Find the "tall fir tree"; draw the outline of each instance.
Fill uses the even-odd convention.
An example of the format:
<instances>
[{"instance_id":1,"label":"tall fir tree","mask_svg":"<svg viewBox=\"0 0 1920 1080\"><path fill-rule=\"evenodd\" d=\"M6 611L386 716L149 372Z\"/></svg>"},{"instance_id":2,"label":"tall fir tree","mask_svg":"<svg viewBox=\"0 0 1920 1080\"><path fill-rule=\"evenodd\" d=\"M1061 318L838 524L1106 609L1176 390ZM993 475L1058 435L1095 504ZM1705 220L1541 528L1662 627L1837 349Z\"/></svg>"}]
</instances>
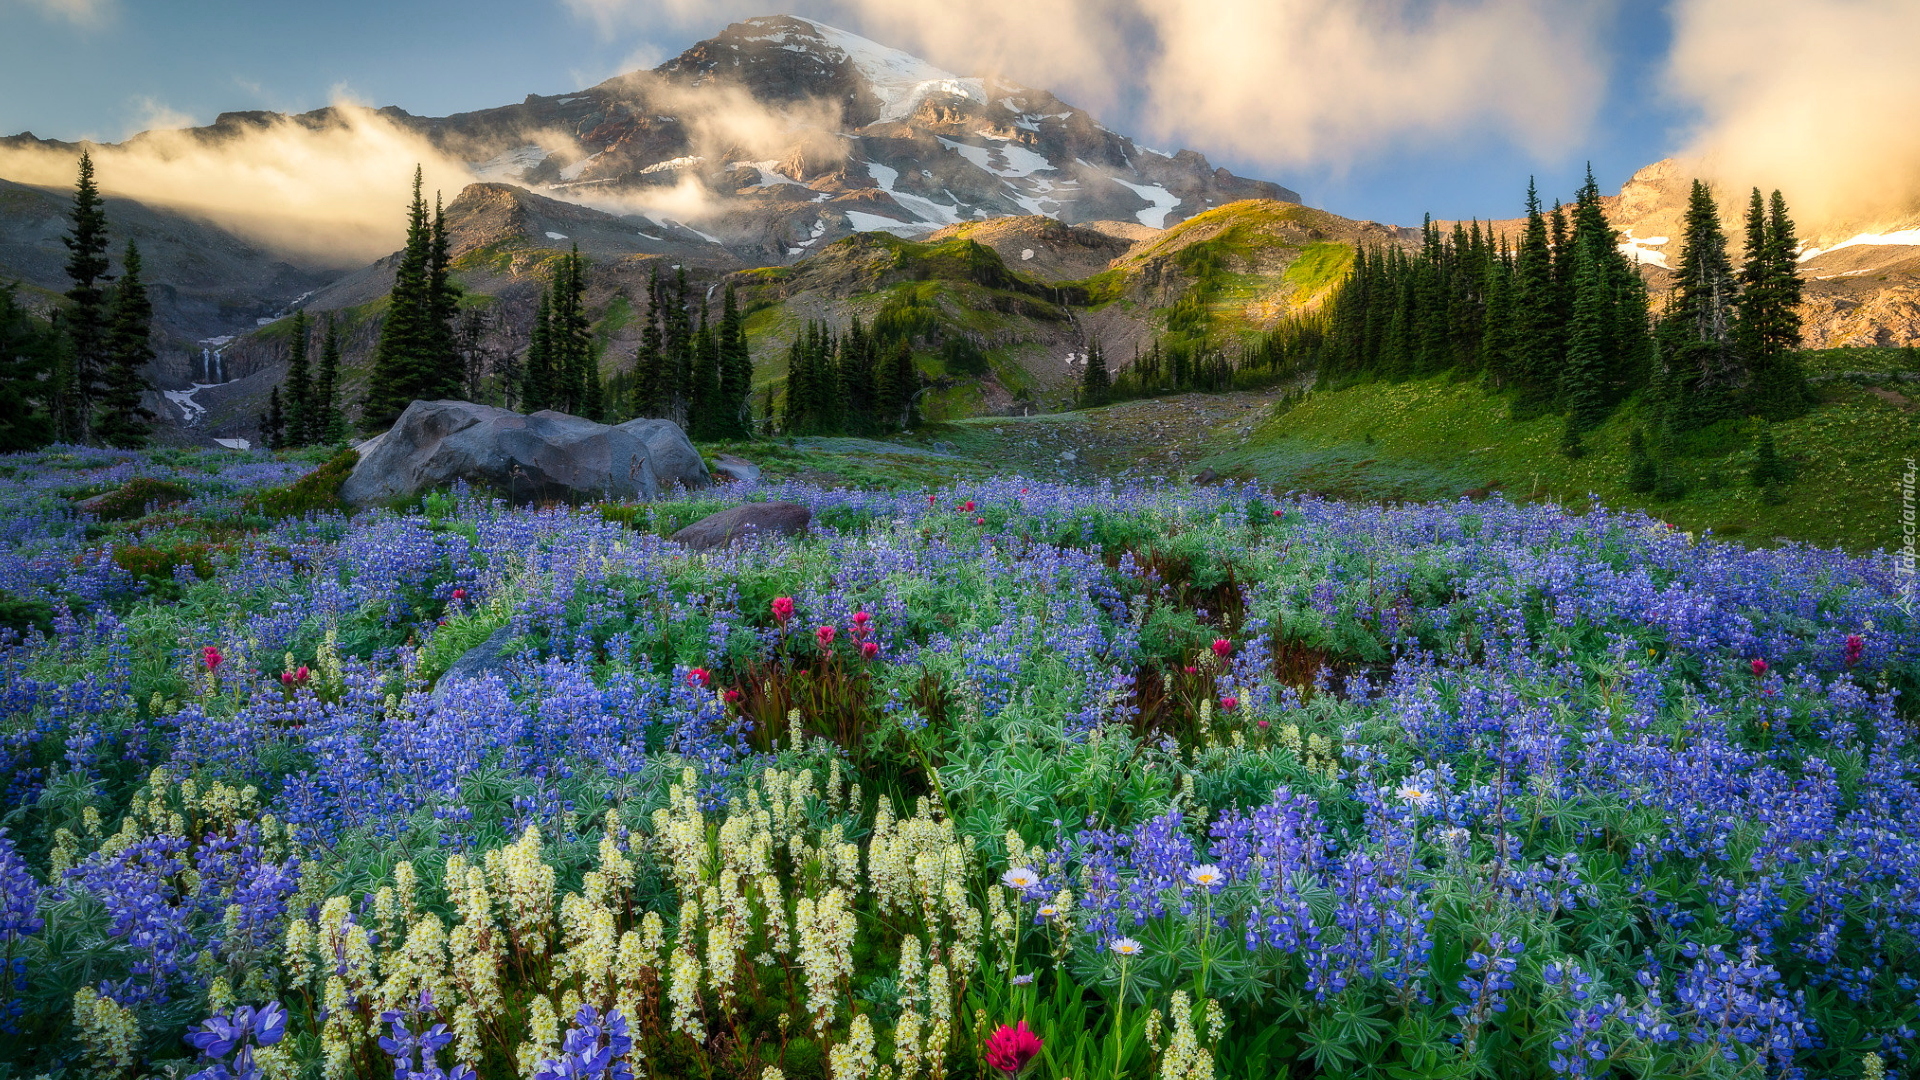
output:
<instances>
[{"instance_id":1,"label":"tall fir tree","mask_svg":"<svg viewBox=\"0 0 1920 1080\"><path fill-rule=\"evenodd\" d=\"M555 405L555 378L552 333L551 301L550 292L543 289L537 304L524 366L520 405L524 412L531 413L549 409Z\"/></svg>"},{"instance_id":2,"label":"tall fir tree","mask_svg":"<svg viewBox=\"0 0 1920 1080\"><path fill-rule=\"evenodd\" d=\"M322 333L319 365L312 398L312 408L315 419L314 441L327 445L337 444L347 439L348 423L340 405L340 389L339 385L341 350L334 314L328 313Z\"/></svg>"},{"instance_id":3,"label":"tall fir tree","mask_svg":"<svg viewBox=\"0 0 1920 1080\"><path fill-rule=\"evenodd\" d=\"M716 329L709 323L709 314L703 303L697 328L690 346L693 358L688 391L688 423L686 430L690 438L711 441L720 437L720 414L724 408L720 398L720 354Z\"/></svg>"},{"instance_id":4,"label":"tall fir tree","mask_svg":"<svg viewBox=\"0 0 1920 1080\"><path fill-rule=\"evenodd\" d=\"M1706 184L1695 179L1690 192L1671 298L1658 331L1661 365L1659 392L1669 428L1683 431L1708 424L1729 414L1747 381L1747 371L1732 336L1739 292L1715 202Z\"/></svg>"},{"instance_id":5,"label":"tall fir tree","mask_svg":"<svg viewBox=\"0 0 1920 1080\"><path fill-rule=\"evenodd\" d=\"M728 282L724 292L722 316L718 338L719 358L718 390L720 403L718 414L718 437L724 439L752 437L751 401L753 369L751 354L733 284Z\"/></svg>"},{"instance_id":6,"label":"tall fir tree","mask_svg":"<svg viewBox=\"0 0 1920 1080\"><path fill-rule=\"evenodd\" d=\"M1776 419L1791 417L1805 405L1810 395L1797 353L1800 346L1802 283L1797 271L1796 251L1798 244L1780 191L1773 192L1770 203L1763 202L1759 188L1752 191L1746 222L1746 251L1740 275L1741 293L1735 337L1750 372L1744 411Z\"/></svg>"},{"instance_id":7,"label":"tall fir tree","mask_svg":"<svg viewBox=\"0 0 1920 1080\"><path fill-rule=\"evenodd\" d=\"M648 300L633 368L631 409L635 416L650 418L666 418L669 407L663 323L665 299L663 285L656 266L649 275Z\"/></svg>"},{"instance_id":8,"label":"tall fir tree","mask_svg":"<svg viewBox=\"0 0 1920 1080\"><path fill-rule=\"evenodd\" d=\"M463 366L457 350L453 322L458 306L458 289L451 283L444 212L438 209L430 216L424 199L422 170L416 167L406 242L399 259L387 312L374 353L370 383L363 409L362 422L373 427L390 425L413 400L458 396L463 384Z\"/></svg>"},{"instance_id":9,"label":"tall fir tree","mask_svg":"<svg viewBox=\"0 0 1920 1080\"><path fill-rule=\"evenodd\" d=\"M1513 294L1514 360L1513 380L1519 391L1516 405L1523 410L1536 410L1550 406L1556 396L1557 382L1562 355L1559 287L1554 277L1553 254L1548 221L1542 210L1536 186L1530 180L1527 198L1527 226L1517 255Z\"/></svg>"},{"instance_id":10,"label":"tall fir tree","mask_svg":"<svg viewBox=\"0 0 1920 1080\"><path fill-rule=\"evenodd\" d=\"M910 341L904 338L897 342L880 368L876 382L877 409L881 428L885 434L917 426L918 420L914 408L921 385L919 370L914 363Z\"/></svg>"},{"instance_id":11,"label":"tall fir tree","mask_svg":"<svg viewBox=\"0 0 1920 1080\"><path fill-rule=\"evenodd\" d=\"M1083 407L1104 404L1109 396L1111 380L1097 335L1088 341L1080 390L1080 400Z\"/></svg>"},{"instance_id":12,"label":"tall fir tree","mask_svg":"<svg viewBox=\"0 0 1920 1080\"><path fill-rule=\"evenodd\" d=\"M1568 413L1568 430L1577 441L1577 433L1597 427L1605 417L1608 405L1608 308L1612 293L1599 259L1589 246L1579 246L1572 253L1576 268L1572 284L1575 299L1567 336L1568 344L1562 388L1562 398Z\"/></svg>"},{"instance_id":13,"label":"tall fir tree","mask_svg":"<svg viewBox=\"0 0 1920 1080\"><path fill-rule=\"evenodd\" d=\"M270 388L267 411L259 419L259 432L262 444L269 449L276 450L281 449L285 444L285 418L278 384Z\"/></svg>"},{"instance_id":14,"label":"tall fir tree","mask_svg":"<svg viewBox=\"0 0 1920 1080\"><path fill-rule=\"evenodd\" d=\"M69 214L71 231L62 238L69 254L65 270L72 284L65 294L69 302L61 321L68 342L56 374L55 424L59 438L72 442L91 441L94 409L106 368L107 308L106 285L110 281L106 216L89 151L80 156L74 199Z\"/></svg>"},{"instance_id":15,"label":"tall fir tree","mask_svg":"<svg viewBox=\"0 0 1920 1080\"><path fill-rule=\"evenodd\" d=\"M291 319L288 368L284 381L283 405L285 412L287 446L306 446L315 442L315 411L313 407L313 386L309 366L308 321L305 311L300 310Z\"/></svg>"},{"instance_id":16,"label":"tall fir tree","mask_svg":"<svg viewBox=\"0 0 1920 1080\"><path fill-rule=\"evenodd\" d=\"M137 245L129 239L125 250L121 277L111 291L110 317L104 353L105 363L95 422L95 436L106 445L122 448L138 448L147 444L155 416L143 404L143 394L150 388L144 370L157 356L151 342L152 305L142 277L142 264Z\"/></svg>"}]
</instances>

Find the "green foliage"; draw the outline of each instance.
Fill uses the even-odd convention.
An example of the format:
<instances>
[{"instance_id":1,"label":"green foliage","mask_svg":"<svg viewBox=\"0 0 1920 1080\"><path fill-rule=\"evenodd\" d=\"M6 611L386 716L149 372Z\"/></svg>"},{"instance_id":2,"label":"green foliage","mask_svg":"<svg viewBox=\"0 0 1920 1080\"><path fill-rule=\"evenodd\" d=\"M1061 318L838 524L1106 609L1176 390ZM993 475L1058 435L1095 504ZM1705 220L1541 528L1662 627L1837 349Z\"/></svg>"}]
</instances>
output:
<instances>
[{"instance_id":1,"label":"green foliage","mask_svg":"<svg viewBox=\"0 0 1920 1080\"><path fill-rule=\"evenodd\" d=\"M102 496L94 512L101 521L119 521L135 519L146 515L151 507L164 507L185 501L192 496L191 490L181 483L149 477L137 477Z\"/></svg>"},{"instance_id":2,"label":"green foliage","mask_svg":"<svg viewBox=\"0 0 1920 1080\"><path fill-rule=\"evenodd\" d=\"M357 450L347 447L325 461L320 467L286 487L261 491L249 497L247 503L250 511L275 519L296 518L318 513L345 512L349 509L338 493L360 458Z\"/></svg>"},{"instance_id":3,"label":"green foliage","mask_svg":"<svg viewBox=\"0 0 1920 1080\"><path fill-rule=\"evenodd\" d=\"M0 589L0 631L8 631L23 638L29 629L37 629L44 635L51 635L54 630L52 605L44 600L16 597Z\"/></svg>"},{"instance_id":4,"label":"green foliage","mask_svg":"<svg viewBox=\"0 0 1920 1080\"><path fill-rule=\"evenodd\" d=\"M438 204L430 216L424 199L422 173L416 167L406 243L402 251L389 304L373 357L373 370L360 421L372 430L390 425L412 401L459 398L464 380L463 366L454 344L453 320L459 303L459 287L452 282L444 215Z\"/></svg>"}]
</instances>

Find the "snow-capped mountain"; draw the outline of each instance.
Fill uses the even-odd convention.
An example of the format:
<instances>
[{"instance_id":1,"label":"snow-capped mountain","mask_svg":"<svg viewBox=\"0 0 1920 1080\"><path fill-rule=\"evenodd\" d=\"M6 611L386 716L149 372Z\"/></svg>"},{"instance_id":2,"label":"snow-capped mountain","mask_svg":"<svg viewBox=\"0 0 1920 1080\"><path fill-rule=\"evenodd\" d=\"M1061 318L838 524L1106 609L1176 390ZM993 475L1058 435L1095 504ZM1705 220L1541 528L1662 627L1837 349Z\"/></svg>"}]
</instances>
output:
<instances>
[{"instance_id":1,"label":"snow-capped mountain","mask_svg":"<svg viewBox=\"0 0 1920 1080\"><path fill-rule=\"evenodd\" d=\"M965 221L1033 213L1069 223L1116 220L1164 228L1215 206L1247 197L1299 201L1290 189L1214 168L1193 150L1169 154L1143 147L1049 93L990 78L958 76L917 57L831 26L786 15L738 22L651 71L631 73L570 95L531 96L519 105L435 119L388 113L468 162L476 179L521 184L549 196L657 219L676 207L679 223L717 240L752 262L788 262L852 232L875 229L911 236Z\"/></svg>"}]
</instances>

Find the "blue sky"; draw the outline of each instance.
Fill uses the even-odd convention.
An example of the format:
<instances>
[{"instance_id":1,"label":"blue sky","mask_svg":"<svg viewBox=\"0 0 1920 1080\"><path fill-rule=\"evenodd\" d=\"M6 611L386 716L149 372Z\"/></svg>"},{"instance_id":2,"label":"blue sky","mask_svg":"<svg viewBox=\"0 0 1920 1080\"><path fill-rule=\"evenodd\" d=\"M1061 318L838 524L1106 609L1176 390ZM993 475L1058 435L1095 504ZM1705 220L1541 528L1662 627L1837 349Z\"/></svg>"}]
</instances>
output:
<instances>
[{"instance_id":1,"label":"blue sky","mask_svg":"<svg viewBox=\"0 0 1920 1080\"><path fill-rule=\"evenodd\" d=\"M609 26L582 13L589 0L471 0L405 3L340 0L324 5L198 0L188 3L122 0L0 0L0 135L30 130L44 138L120 139L159 117L205 123L222 111L250 109L301 111L322 106L343 92L358 100L431 116L516 102L529 93L557 94L666 57L723 26L727 16L689 12ZM1499 130L1453 130L1428 139L1398 135L1361 140L1338 161L1275 164L1209 147L1204 137L1146 137L1125 97L1103 107L1076 96L1070 75L1050 87L1068 101L1093 107L1108 125L1158 147L1177 141L1244 175L1273 179L1302 192L1308 202L1348 216L1414 224L1425 210L1441 217L1507 217L1516 214L1530 173L1548 195L1569 195L1590 157L1604 189L1614 189L1636 169L1683 146L1695 117L1661 91L1670 35L1666 9L1652 0L1620 0L1593 27L1591 47L1605 76L1603 104L1567 150L1530 151ZM833 21L888 43L901 44L854 16Z\"/></svg>"}]
</instances>

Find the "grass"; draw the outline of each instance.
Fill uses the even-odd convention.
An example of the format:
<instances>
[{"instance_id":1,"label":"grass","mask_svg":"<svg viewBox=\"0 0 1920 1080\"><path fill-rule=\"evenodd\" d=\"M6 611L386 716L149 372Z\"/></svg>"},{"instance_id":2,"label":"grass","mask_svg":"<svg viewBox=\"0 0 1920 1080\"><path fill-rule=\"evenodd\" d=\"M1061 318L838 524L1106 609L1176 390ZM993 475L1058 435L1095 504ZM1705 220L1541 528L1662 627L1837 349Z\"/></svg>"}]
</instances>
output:
<instances>
[{"instance_id":1,"label":"grass","mask_svg":"<svg viewBox=\"0 0 1920 1080\"><path fill-rule=\"evenodd\" d=\"M883 440L849 437L803 437L762 441L700 444L708 456L726 452L751 460L762 469L765 481L802 480L819 484L895 490L944 485L960 479L984 478L999 472L994 466L962 456L943 454L918 447Z\"/></svg>"},{"instance_id":2,"label":"grass","mask_svg":"<svg viewBox=\"0 0 1920 1080\"><path fill-rule=\"evenodd\" d=\"M1546 499L1578 507L1593 493L1611 507L1642 509L1692 532L1706 530L1760 545L1787 539L1859 551L1898 546L1900 521L1894 483L1907 458L1920 457L1920 434L1908 413L1860 388L1829 386L1824 402L1801 417L1772 426L1780 450L1796 473L1772 501L1746 483L1760 420L1731 421L1688 441L1669 465L1685 484L1686 495L1662 502L1626 489L1626 448L1630 432L1648 421L1643 408L1631 402L1584 439L1588 453L1575 461L1561 453L1562 421L1556 415L1516 421L1504 396L1490 394L1476 382L1437 378L1396 384L1377 383L1318 393L1261 423L1244 446L1215 455L1205 462L1223 473L1245 475L1284 487L1366 499L1446 499L1498 490L1515 499Z\"/></svg>"}]
</instances>

